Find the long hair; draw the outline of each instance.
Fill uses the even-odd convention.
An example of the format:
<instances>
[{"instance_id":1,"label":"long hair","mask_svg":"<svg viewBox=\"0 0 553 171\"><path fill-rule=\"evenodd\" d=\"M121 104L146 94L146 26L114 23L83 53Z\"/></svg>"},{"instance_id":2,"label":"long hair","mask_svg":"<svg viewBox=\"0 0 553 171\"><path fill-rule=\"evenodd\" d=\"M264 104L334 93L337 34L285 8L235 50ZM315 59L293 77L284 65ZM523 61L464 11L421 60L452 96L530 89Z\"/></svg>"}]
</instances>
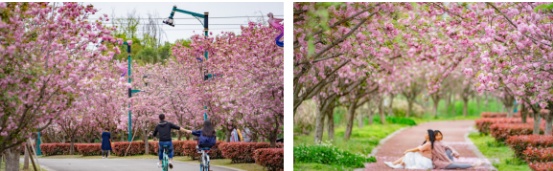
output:
<instances>
[{"instance_id":1,"label":"long hair","mask_svg":"<svg viewBox=\"0 0 553 171\"><path fill-rule=\"evenodd\" d=\"M204 124L202 131L202 135L204 136L211 137L215 136L215 131L211 122L209 121L211 120L206 120L205 119Z\"/></svg>"},{"instance_id":2,"label":"long hair","mask_svg":"<svg viewBox=\"0 0 553 171\"><path fill-rule=\"evenodd\" d=\"M433 150L433 146L435 141L435 132L433 130L429 129L427 130L429 138L429 139L431 143L431 147ZM427 142L426 140L421 144L425 144Z\"/></svg>"}]
</instances>

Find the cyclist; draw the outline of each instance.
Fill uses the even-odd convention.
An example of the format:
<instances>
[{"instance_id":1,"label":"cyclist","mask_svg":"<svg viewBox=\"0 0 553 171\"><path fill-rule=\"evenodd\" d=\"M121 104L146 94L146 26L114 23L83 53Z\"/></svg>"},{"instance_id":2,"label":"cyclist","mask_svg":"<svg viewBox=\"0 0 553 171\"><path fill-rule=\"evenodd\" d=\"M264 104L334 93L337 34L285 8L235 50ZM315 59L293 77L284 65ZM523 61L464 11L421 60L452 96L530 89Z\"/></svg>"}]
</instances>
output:
<instances>
[{"instance_id":1,"label":"cyclist","mask_svg":"<svg viewBox=\"0 0 553 171\"><path fill-rule=\"evenodd\" d=\"M204 122L203 129L201 130L192 131L188 130L185 132L191 133L195 136L198 136L198 147L201 148L209 148L213 147L216 143L216 132L213 127L212 122L211 124L210 120L205 120Z\"/></svg>"},{"instance_id":2,"label":"cyclist","mask_svg":"<svg viewBox=\"0 0 553 171\"><path fill-rule=\"evenodd\" d=\"M170 122L165 121L165 117L164 113L159 115L160 122L156 127L153 133L153 135L155 138L159 132L159 145L158 152L159 158L158 167L161 167L161 162L163 158L163 151L162 147L165 145L169 147L168 149L169 163L169 168L173 169L172 161L174 154L174 153L171 134L171 129L176 129L185 132L189 131Z\"/></svg>"}]
</instances>

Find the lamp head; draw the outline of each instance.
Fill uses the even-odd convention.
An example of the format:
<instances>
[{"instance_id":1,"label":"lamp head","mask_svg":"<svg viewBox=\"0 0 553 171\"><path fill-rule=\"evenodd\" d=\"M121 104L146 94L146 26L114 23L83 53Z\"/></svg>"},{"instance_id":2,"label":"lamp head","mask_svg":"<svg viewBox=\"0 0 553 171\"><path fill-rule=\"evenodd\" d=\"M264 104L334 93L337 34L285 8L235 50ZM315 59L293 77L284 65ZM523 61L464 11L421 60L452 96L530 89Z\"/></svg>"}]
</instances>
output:
<instances>
[{"instance_id":1,"label":"lamp head","mask_svg":"<svg viewBox=\"0 0 553 171\"><path fill-rule=\"evenodd\" d=\"M169 17L171 18L167 18L167 19L163 21L163 23L171 26L174 27L174 22L173 18Z\"/></svg>"}]
</instances>

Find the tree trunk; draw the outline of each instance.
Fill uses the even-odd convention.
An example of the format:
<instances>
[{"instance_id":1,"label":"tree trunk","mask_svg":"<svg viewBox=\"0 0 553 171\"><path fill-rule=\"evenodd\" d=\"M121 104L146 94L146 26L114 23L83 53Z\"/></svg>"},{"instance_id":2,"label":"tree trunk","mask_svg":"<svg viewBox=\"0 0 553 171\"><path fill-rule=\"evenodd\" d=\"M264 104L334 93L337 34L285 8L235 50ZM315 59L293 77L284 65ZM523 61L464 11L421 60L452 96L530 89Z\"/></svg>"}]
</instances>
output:
<instances>
[{"instance_id":1,"label":"tree trunk","mask_svg":"<svg viewBox=\"0 0 553 171\"><path fill-rule=\"evenodd\" d=\"M28 170L29 168L29 153L28 148L24 148L24 161L23 168L24 170Z\"/></svg>"},{"instance_id":2,"label":"tree trunk","mask_svg":"<svg viewBox=\"0 0 553 171\"><path fill-rule=\"evenodd\" d=\"M371 110L369 105L368 116L368 124L371 125L373 124L374 118L374 113L372 109Z\"/></svg>"},{"instance_id":3,"label":"tree trunk","mask_svg":"<svg viewBox=\"0 0 553 171\"><path fill-rule=\"evenodd\" d=\"M408 110L406 116L406 117L410 117L412 114L413 109L411 108L413 108L414 98L409 98L407 99L408 101Z\"/></svg>"},{"instance_id":4,"label":"tree trunk","mask_svg":"<svg viewBox=\"0 0 553 171\"><path fill-rule=\"evenodd\" d=\"M463 98L463 116L466 117L467 115L468 102L468 98Z\"/></svg>"},{"instance_id":5,"label":"tree trunk","mask_svg":"<svg viewBox=\"0 0 553 171\"><path fill-rule=\"evenodd\" d=\"M178 140L179 142L182 138L182 132L179 131L178 134Z\"/></svg>"},{"instance_id":6,"label":"tree trunk","mask_svg":"<svg viewBox=\"0 0 553 171\"><path fill-rule=\"evenodd\" d=\"M75 141L73 140L75 140L75 136L74 135L70 137L70 155L74 155L75 148L74 145Z\"/></svg>"},{"instance_id":7,"label":"tree trunk","mask_svg":"<svg viewBox=\"0 0 553 171\"><path fill-rule=\"evenodd\" d=\"M395 116L393 110L393 102L395 95L396 94L390 93L390 97L389 112L388 111L389 115L394 116Z\"/></svg>"},{"instance_id":8,"label":"tree trunk","mask_svg":"<svg viewBox=\"0 0 553 171\"><path fill-rule=\"evenodd\" d=\"M511 105L506 105L505 107L507 111L507 117L510 118L513 116L513 107L514 107L511 102Z\"/></svg>"},{"instance_id":9,"label":"tree trunk","mask_svg":"<svg viewBox=\"0 0 553 171\"><path fill-rule=\"evenodd\" d=\"M322 140L323 136L324 123L326 116L322 106L318 107L316 108L318 108L316 116L315 136L315 140L314 138L316 144L320 144ZM322 105L324 104L320 104L318 105Z\"/></svg>"},{"instance_id":10,"label":"tree trunk","mask_svg":"<svg viewBox=\"0 0 553 171\"><path fill-rule=\"evenodd\" d=\"M378 109L381 121L382 124L386 124L386 120L385 116L386 116L384 111L383 108L383 98L380 98L379 101L378 105Z\"/></svg>"},{"instance_id":11,"label":"tree trunk","mask_svg":"<svg viewBox=\"0 0 553 171\"><path fill-rule=\"evenodd\" d=\"M232 131L227 129L225 132L226 138L226 142L230 142L231 135Z\"/></svg>"},{"instance_id":12,"label":"tree trunk","mask_svg":"<svg viewBox=\"0 0 553 171\"><path fill-rule=\"evenodd\" d=\"M521 113L522 123L527 123L527 119L528 111L525 104L521 104L521 108L520 113Z\"/></svg>"},{"instance_id":13,"label":"tree trunk","mask_svg":"<svg viewBox=\"0 0 553 171\"><path fill-rule=\"evenodd\" d=\"M364 125L364 123L363 118L364 120L363 116L364 118L364 114L365 113L361 112L357 114L358 126L360 128L362 128Z\"/></svg>"},{"instance_id":14,"label":"tree trunk","mask_svg":"<svg viewBox=\"0 0 553 171\"><path fill-rule=\"evenodd\" d=\"M544 119L546 123L545 124L545 128L544 135L553 135L552 133L553 115L553 110L551 108L553 104L549 103L549 110L547 114L545 114L545 118Z\"/></svg>"},{"instance_id":15,"label":"tree trunk","mask_svg":"<svg viewBox=\"0 0 553 171\"><path fill-rule=\"evenodd\" d=\"M145 148L145 153L143 154L149 154L149 147L148 138L147 134L148 134L146 129L142 129L143 131L142 130L142 135Z\"/></svg>"},{"instance_id":16,"label":"tree trunk","mask_svg":"<svg viewBox=\"0 0 553 171\"><path fill-rule=\"evenodd\" d=\"M19 166L20 152L19 150L20 146L16 146L5 150L6 162L6 170L4 171L19 171Z\"/></svg>"},{"instance_id":17,"label":"tree trunk","mask_svg":"<svg viewBox=\"0 0 553 171\"><path fill-rule=\"evenodd\" d=\"M434 107L434 111L433 112L434 118L437 118L438 108L439 100L433 98L434 100L433 101Z\"/></svg>"},{"instance_id":18,"label":"tree trunk","mask_svg":"<svg viewBox=\"0 0 553 171\"><path fill-rule=\"evenodd\" d=\"M355 115L355 111L357 107L356 104L358 102L354 101L356 102L351 103L348 108L348 119L345 133L344 138L345 141L348 141L351 135L354 122Z\"/></svg>"},{"instance_id":19,"label":"tree trunk","mask_svg":"<svg viewBox=\"0 0 553 171\"><path fill-rule=\"evenodd\" d=\"M334 107L331 107L330 109L325 112L327 112L328 130L328 138L330 141L334 141L334 116L333 118L334 114L333 112Z\"/></svg>"},{"instance_id":20,"label":"tree trunk","mask_svg":"<svg viewBox=\"0 0 553 171\"><path fill-rule=\"evenodd\" d=\"M535 135L539 135L540 133L540 122L541 118L539 112L534 112L533 116L534 118L534 127L533 134Z\"/></svg>"},{"instance_id":21,"label":"tree trunk","mask_svg":"<svg viewBox=\"0 0 553 171\"><path fill-rule=\"evenodd\" d=\"M449 112L450 112L452 99L450 98L452 98L452 94L450 91L448 94L447 92L446 99L446 111Z\"/></svg>"},{"instance_id":22,"label":"tree trunk","mask_svg":"<svg viewBox=\"0 0 553 171\"><path fill-rule=\"evenodd\" d=\"M487 91L485 94L485 101L484 106L486 107L486 111L489 111L489 104L488 106L489 102L489 97Z\"/></svg>"}]
</instances>

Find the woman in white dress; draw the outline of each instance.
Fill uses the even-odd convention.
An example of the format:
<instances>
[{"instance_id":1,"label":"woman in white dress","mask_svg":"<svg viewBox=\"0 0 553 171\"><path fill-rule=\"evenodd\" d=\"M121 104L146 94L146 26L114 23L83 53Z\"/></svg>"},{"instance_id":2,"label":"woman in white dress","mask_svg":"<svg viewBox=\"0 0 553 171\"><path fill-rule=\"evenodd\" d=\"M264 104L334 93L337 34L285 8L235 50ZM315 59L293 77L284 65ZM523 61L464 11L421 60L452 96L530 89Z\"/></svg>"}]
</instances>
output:
<instances>
[{"instance_id":1,"label":"woman in white dress","mask_svg":"<svg viewBox=\"0 0 553 171\"><path fill-rule=\"evenodd\" d=\"M392 168L411 169L433 169L432 158L432 150L434 146L435 139L434 130L429 129L425 136L425 140L422 145L412 149L407 150L404 152L404 156L393 162L385 162L385 164Z\"/></svg>"}]
</instances>

